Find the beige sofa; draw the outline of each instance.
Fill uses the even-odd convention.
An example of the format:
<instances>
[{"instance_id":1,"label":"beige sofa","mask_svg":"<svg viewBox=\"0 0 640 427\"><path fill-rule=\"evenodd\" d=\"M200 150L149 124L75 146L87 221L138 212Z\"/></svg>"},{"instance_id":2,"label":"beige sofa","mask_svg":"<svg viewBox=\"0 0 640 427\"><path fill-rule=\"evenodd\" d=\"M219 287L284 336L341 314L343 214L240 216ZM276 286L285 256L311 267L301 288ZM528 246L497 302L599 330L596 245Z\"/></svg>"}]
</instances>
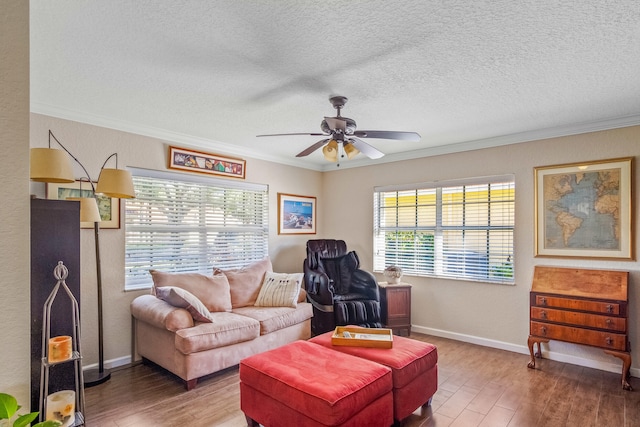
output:
<instances>
[{"instance_id":1,"label":"beige sofa","mask_svg":"<svg viewBox=\"0 0 640 427\"><path fill-rule=\"evenodd\" d=\"M310 320L313 315L311 305L305 301L305 289L300 289L302 274L273 274L271 262L268 258L238 270L216 270L212 276L191 273L175 274L151 271L154 282L152 294L139 296L131 304L131 312L134 320L136 351L142 358L153 362L183 379L189 391L196 386L198 378L238 364L244 358L297 340L310 338Z\"/></svg>"}]
</instances>

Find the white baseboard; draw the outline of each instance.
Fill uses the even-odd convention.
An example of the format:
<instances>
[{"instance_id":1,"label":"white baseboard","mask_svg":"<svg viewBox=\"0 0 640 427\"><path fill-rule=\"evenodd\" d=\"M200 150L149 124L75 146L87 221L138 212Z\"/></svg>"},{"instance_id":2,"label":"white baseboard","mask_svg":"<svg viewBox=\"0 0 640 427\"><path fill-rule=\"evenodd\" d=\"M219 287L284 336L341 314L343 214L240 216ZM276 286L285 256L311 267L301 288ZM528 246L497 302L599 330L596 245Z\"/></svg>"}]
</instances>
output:
<instances>
[{"instance_id":1,"label":"white baseboard","mask_svg":"<svg viewBox=\"0 0 640 427\"><path fill-rule=\"evenodd\" d=\"M115 359L105 360L104 363L104 367L107 369L112 369L130 364L131 364L131 356L123 356ZM94 369L98 368L98 363L83 366L83 371L86 370Z\"/></svg>"},{"instance_id":2,"label":"white baseboard","mask_svg":"<svg viewBox=\"0 0 640 427\"><path fill-rule=\"evenodd\" d=\"M415 325L410 328L415 332L474 344L518 353L529 355L529 348L525 345L520 345L469 335ZM611 363L579 357L567 354L550 351L545 351L543 356L547 359L592 368L614 373L621 373L621 363ZM640 378L640 369L631 367L630 372L631 376ZM618 360L613 357L612 360Z\"/></svg>"}]
</instances>

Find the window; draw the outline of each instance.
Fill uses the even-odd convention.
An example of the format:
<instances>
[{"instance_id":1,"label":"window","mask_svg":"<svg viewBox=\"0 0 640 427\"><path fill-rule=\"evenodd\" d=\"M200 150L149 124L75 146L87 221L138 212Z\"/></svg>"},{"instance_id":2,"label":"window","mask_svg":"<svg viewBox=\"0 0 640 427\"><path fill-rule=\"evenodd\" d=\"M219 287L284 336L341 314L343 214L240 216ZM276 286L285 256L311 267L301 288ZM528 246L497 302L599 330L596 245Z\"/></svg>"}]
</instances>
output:
<instances>
[{"instance_id":1,"label":"window","mask_svg":"<svg viewBox=\"0 0 640 427\"><path fill-rule=\"evenodd\" d=\"M402 268L405 274L504 283L513 283L513 248L515 184L513 175L497 177L403 186L377 187L374 191L374 270L379 272L389 265L396 265Z\"/></svg>"},{"instance_id":2,"label":"window","mask_svg":"<svg viewBox=\"0 0 640 427\"><path fill-rule=\"evenodd\" d=\"M151 280L148 269L157 269L170 272L197 272L210 275L214 266L222 268L235 268L266 257L268 253L268 186L203 177L139 170L133 170L136 198L126 200L125 226L125 289L138 289L150 286Z\"/></svg>"}]
</instances>

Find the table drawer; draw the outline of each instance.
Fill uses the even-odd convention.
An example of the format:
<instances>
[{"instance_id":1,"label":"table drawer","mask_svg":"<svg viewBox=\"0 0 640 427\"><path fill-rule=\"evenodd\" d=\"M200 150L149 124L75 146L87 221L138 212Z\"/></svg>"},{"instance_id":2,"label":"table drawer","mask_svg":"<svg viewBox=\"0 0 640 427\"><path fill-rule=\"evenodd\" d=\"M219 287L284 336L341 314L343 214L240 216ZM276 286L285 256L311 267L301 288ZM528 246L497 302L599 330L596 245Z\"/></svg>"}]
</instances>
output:
<instances>
[{"instance_id":1,"label":"table drawer","mask_svg":"<svg viewBox=\"0 0 640 427\"><path fill-rule=\"evenodd\" d=\"M627 351L627 336L624 334L602 331L597 331L585 329L577 327L567 326L531 321L530 324L530 334L535 336L569 342L594 346L602 348L623 351Z\"/></svg>"},{"instance_id":2,"label":"table drawer","mask_svg":"<svg viewBox=\"0 0 640 427\"><path fill-rule=\"evenodd\" d=\"M621 315L621 304L616 302L602 301L597 301L576 299L547 295L536 294L535 297L535 305L545 307L567 308L568 309L582 311L588 311L597 313L617 315Z\"/></svg>"},{"instance_id":3,"label":"table drawer","mask_svg":"<svg viewBox=\"0 0 640 427\"><path fill-rule=\"evenodd\" d=\"M560 310L549 308L535 307L531 307L531 320L539 320L593 328L602 329L619 332L626 333L627 329L627 323L625 318L616 317L578 312Z\"/></svg>"}]
</instances>

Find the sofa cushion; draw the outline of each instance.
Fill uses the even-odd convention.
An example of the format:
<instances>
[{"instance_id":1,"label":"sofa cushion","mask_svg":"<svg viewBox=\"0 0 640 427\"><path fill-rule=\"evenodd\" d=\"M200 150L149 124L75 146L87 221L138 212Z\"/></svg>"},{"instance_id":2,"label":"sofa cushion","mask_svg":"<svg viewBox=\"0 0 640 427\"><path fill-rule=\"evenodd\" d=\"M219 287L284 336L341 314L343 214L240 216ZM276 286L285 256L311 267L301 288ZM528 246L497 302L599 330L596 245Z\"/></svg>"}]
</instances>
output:
<instances>
[{"instance_id":1,"label":"sofa cushion","mask_svg":"<svg viewBox=\"0 0 640 427\"><path fill-rule=\"evenodd\" d=\"M263 335L303 322L313 316L313 311L311 303L298 303L297 308L285 307L244 307L236 309L232 312L257 320L260 324L260 334Z\"/></svg>"},{"instance_id":2,"label":"sofa cushion","mask_svg":"<svg viewBox=\"0 0 640 427\"><path fill-rule=\"evenodd\" d=\"M177 350L184 354L189 354L211 349L230 345L255 339L260 335L260 323L256 320L248 317L226 312L216 312L211 314L214 323L200 323L190 328L180 330L176 332L175 343Z\"/></svg>"},{"instance_id":3,"label":"sofa cushion","mask_svg":"<svg viewBox=\"0 0 640 427\"><path fill-rule=\"evenodd\" d=\"M150 270L154 284L154 289L160 287L171 286L181 288L186 290L198 298L210 312L231 311L231 297L229 287L229 283L225 275L220 275L211 277L196 273L169 273L156 270Z\"/></svg>"},{"instance_id":4,"label":"sofa cushion","mask_svg":"<svg viewBox=\"0 0 640 427\"><path fill-rule=\"evenodd\" d=\"M191 315L195 321L211 323L213 320L209 311L199 299L185 289L175 287L168 286L164 287L156 287L156 296L172 305L172 306L186 309Z\"/></svg>"},{"instance_id":5,"label":"sofa cushion","mask_svg":"<svg viewBox=\"0 0 640 427\"><path fill-rule=\"evenodd\" d=\"M271 307L296 307L303 277L303 273L286 274L282 273L266 272L266 273L254 306Z\"/></svg>"},{"instance_id":6,"label":"sofa cushion","mask_svg":"<svg viewBox=\"0 0 640 427\"><path fill-rule=\"evenodd\" d=\"M298 296L297 303L304 302L306 301L307 293L305 289L303 288L301 288Z\"/></svg>"},{"instance_id":7,"label":"sofa cushion","mask_svg":"<svg viewBox=\"0 0 640 427\"><path fill-rule=\"evenodd\" d=\"M239 269L224 270L214 269L214 278L222 273L227 277L230 287L231 303L233 308L249 306L253 306L257 298L266 272L272 270L272 264L269 257L264 259L250 264Z\"/></svg>"}]
</instances>

